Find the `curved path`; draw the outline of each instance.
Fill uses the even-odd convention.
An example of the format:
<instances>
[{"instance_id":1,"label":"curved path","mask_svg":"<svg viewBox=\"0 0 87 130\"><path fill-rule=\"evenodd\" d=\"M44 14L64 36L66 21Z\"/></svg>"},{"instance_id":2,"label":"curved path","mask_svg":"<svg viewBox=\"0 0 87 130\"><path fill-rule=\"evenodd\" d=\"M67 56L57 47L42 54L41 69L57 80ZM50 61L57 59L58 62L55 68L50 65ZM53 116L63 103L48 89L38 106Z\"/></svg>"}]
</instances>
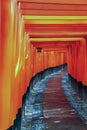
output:
<instances>
[{"instance_id":1,"label":"curved path","mask_svg":"<svg viewBox=\"0 0 87 130\"><path fill-rule=\"evenodd\" d=\"M22 112L21 130L78 130L87 130L87 125L85 125L81 119L78 116L75 111L71 106L67 100L66 96L65 96L61 81L62 81L63 76L66 74L66 71L64 70L59 71L59 72L52 75L46 76L45 79L41 80L41 81L36 83L35 86L31 87L30 90L29 94L26 99L26 101L23 107Z\"/></svg>"}]
</instances>

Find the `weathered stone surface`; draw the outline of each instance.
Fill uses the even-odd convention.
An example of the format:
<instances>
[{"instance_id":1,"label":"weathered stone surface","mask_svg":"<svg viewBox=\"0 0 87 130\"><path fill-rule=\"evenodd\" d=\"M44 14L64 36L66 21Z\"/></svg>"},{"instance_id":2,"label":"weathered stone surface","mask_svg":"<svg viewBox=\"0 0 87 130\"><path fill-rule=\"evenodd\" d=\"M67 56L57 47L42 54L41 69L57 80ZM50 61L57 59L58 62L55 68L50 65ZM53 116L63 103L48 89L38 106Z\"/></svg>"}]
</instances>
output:
<instances>
[{"instance_id":1,"label":"weathered stone surface","mask_svg":"<svg viewBox=\"0 0 87 130\"><path fill-rule=\"evenodd\" d=\"M87 123L87 103L79 97L77 92L75 92L73 88L71 86L68 76L68 74L65 74L62 80L62 85L65 95L66 93L67 98L71 105L76 111L80 117L85 123L86 125Z\"/></svg>"}]
</instances>

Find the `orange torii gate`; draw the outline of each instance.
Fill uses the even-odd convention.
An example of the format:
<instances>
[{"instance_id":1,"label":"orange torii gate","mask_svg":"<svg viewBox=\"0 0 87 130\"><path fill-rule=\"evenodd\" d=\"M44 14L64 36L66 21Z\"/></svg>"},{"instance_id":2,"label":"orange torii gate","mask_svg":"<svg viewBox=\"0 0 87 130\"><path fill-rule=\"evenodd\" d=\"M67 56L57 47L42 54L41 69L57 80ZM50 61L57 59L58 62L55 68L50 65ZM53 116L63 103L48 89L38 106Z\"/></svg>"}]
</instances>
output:
<instances>
[{"instance_id":1,"label":"orange torii gate","mask_svg":"<svg viewBox=\"0 0 87 130\"><path fill-rule=\"evenodd\" d=\"M22 107L22 98L32 77L37 73L49 67L57 66L67 62L68 66L68 73L70 74L79 81L80 81L84 84L83 85L87 86L87 72L86 74L87 67L86 69L87 63L87 16L81 16L80 15L80 11L77 10L77 13L66 11L67 16L64 16L64 12L59 11L61 12L56 11L56 16L51 16L51 14L48 10L46 13L45 7L44 8L45 11L39 12L41 11L37 9L37 14L35 14L35 11L30 12L32 16L24 16L25 12L30 13L21 9L25 7L24 5L23 7L23 0L19 0L22 1L22 7L20 7L21 5L15 0L9 1L11 0L2 0L1 3L0 13L1 15L1 23L0 41L1 39L0 48L0 85L1 83L0 92L0 100L1 98L0 107L0 130L4 130L8 128L12 125L17 113L19 108ZM54 8L54 5L51 4L50 8ZM59 18L59 14L57 17L57 13L61 13ZM43 17L36 16L39 14ZM84 8L82 4L82 9L85 9L86 7ZM34 7L36 7L36 4L34 3ZM71 7L74 8L72 4L71 3ZM53 14L55 14L55 11L53 11ZM81 15L84 13L84 12L81 12ZM71 15L75 15L77 17L75 17ZM42 16L44 14L47 16ZM38 7L39 9L39 5L38 3ZM79 5L75 5L76 7ZM87 15L86 10L85 12ZM43 5L46 6L46 2L45 5Z\"/></svg>"}]
</instances>

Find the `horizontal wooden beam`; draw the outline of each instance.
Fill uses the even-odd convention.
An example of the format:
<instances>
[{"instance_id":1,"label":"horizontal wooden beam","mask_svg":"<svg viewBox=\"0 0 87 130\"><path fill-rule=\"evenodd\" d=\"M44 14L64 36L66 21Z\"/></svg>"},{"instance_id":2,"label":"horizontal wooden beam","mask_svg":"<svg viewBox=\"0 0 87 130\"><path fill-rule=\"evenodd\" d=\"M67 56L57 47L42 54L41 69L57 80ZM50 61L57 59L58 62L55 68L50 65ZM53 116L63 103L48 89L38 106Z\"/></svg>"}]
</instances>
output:
<instances>
[{"instance_id":1,"label":"horizontal wooden beam","mask_svg":"<svg viewBox=\"0 0 87 130\"><path fill-rule=\"evenodd\" d=\"M65 11L87 11L87 5L74 5L70 4L72 5L67 4L63 5L65 4L57 4L49 3L51 4L42 3L44 4L38 3L32 3L28 2L30 3L24 2L22 2L21 5L21 9L26 10L52 10L50 11L54 10L58 10L62 11L60 10Z\"/></svg>"},{"instance_id":2,"label":"horizontal wooden beam","mask_svg":"<svg viewBox=\"0 0 87 130\"><path fill-rule=\"evenodd\" d=\"M33 43L31 40L30 44L31 44L35 47L47 48L51 47L49 48L60 48L58 47L65 48L72 46L71 45L69 42L65 41L52 41L46 42L48 41L42 42L44 41L38 42L34 41ZM73 44L73 41L70 42Z\"/></svg>"},{"instance_id":3,"label":"horizontal wooden beam","mask_svg":"<svg viewBox=\"0 0 87 130\"><path fill-rule=\"evenodd\" d=\"M42 32L40 33L47 32L61 32L59 33L64 32L87 32L87 24L44 24L46 25L42 24L44 25L40 24L42 25L37 24L39 25L34 24L36 25L32 24L29 24L25 25L26 32L27 31L28 31L32 33L38 32L38 33Z\"/></svg>"},{"instance_id":4,"label":"horizontal wooden beam","mask_svg":"<svg viewBox=\"0 0 87 130\"><path fill-rule=\"evenodd\" d=\"M29 33L29 37L32 38L49 38L47 37L52 38L56 38L61 37L59 38L64 37L87 37L87 32L67 32L63 33L65 32L53 33L55 32L49 33L33 33L27 32Z\"/></svg>"},{"instance_id":5,"label":"horizontal wooden beam","mask_svg":"<svg viewBox=\"0 0 87 130\"><path fill-rule=\"evenodd\" d=\"M87 28L87 24L82 24L78 23L80 24L25 24L25 28L37 29L38 28L77 28L75 29L80 28L86 29Z\"/></svg>"},{"instance_id":6,"label":"horizontal wooden beam","mask_svg":"<svg viewBox=\"0 0 87 130\"><path fill-rule=\"evenodd\" d=\"M54 15L57 16L67 16L65 15L70 16L87 16L87 11L73 11L75 10L71 11L64 11L60 10L62 11L55 10L49 11L51 10L42 10L44 9L40 10L34 10L30 9L32 10L22 10L22 15L36 15L45 16L43 15L50 16Z\"/></svg>"},{"instance_id":7,"label":"horizontal wooden beam","mask_svg":"<svg viewBox=\"0 0 87 130\"><path fill-rule=\"evenodd\" d=\"M87 0L66 0L68 1L62 0L17 0L17 2L27 2L40 3L52 3L65 4L87 4Z\"/></svg>"},{"instance_id":8,"label":"horizontal wooden beam","mask_svg":"<svg viewBox=\"0 0 87 130\"><path fill-rule=\"evenodd\" d=\"M35 41L40 42L44 41L43 42L47 41L45 42L49 41L47 42L54 41L80 41L85 39L81 37L73 37L71 38L31 38L29 39L31 43L32 42L37 42Z\"/></svg>"},{"instance_id":9,"label":"horizontal wooden beam","mask_svg":"<svg viewBox=\"0 0 87 130\"><path fill-rule=\"evenodd\" d=\"M69 24L73 25L71 24L79 24L79 25L83 24L87 24L87 19L81 20L83 19L77 20L79 19L75 20L74 19L72 20L73 19L69 20L65 19L67 20L63 19L65 20L61 19L63 20L59 19L60 20L54 19L35 19L37 20L33 19L35 20L31 19L33 20L29 19L29 21L28 19L24 20L25 24L26 25L30 24L31 25L36 25L34 24L39 25L51 25L52 27L52 23L54 25L58 25L56 24L61 25L65 24L65 25Z\"/></svg>"},{"instance_id":10,"label":"horizontal wooden beam","mask_svg":"<svg viewBox=\"0 0 87 130\"><path fill-rule=\"evenodd\" d=\"M52 15L54 16L50 15L52 16L41 16L37 15L37 16L32 15L34 16L30 15L26 15L22 17L24 18L22 19L27 20L74 20L72 21L77 20L87 20L87 16L66 16L68 15L62 16L58 16Z\"/></svg>"}]
</instances>

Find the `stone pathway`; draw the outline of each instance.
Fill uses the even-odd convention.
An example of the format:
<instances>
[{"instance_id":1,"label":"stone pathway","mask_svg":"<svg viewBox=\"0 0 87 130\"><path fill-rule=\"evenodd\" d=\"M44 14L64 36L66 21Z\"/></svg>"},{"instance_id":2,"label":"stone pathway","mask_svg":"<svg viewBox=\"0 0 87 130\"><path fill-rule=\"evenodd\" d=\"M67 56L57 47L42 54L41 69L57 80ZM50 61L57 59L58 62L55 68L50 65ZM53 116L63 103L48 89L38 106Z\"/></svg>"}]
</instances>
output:
<instances>
[{"instance_id":1,"label":"stone pathway","mask_svg":"<svg viewBox=\"0 0 87 130\"><path fill-rule=\"evenodd\" d=\"M46 130L87 130L87 124L86 126L78 116L75 111L70 105L68 102L66 97L63 91L63 89L61 85L61 81L63 76L65 73L65 72L60 73L62 74L55 76L57 77L50 78L46 85L45 90L43 96L43 108L44 118L46 126Z\"/></svg>"},{"instance_id":2,"label":"stone pathway","mask_svg":"<svg viewBox=\"0 0 87 130\"><path fill-rule=\"evenodd\" d=\"M62 79L62 77L67 73L63 70L62 70L58 72L45 77L43 80L37 82L33 87L31 86L30 90L29 95L27 95L25 104L23 105L22 112L21 129L19 130L78 130L87 130L87 125L85 125L81 119L78 116L75 111L68 102L68 101L64 93L63 87L61 85L64 83L61 83Z\"/></svg>"}]
</instances>

